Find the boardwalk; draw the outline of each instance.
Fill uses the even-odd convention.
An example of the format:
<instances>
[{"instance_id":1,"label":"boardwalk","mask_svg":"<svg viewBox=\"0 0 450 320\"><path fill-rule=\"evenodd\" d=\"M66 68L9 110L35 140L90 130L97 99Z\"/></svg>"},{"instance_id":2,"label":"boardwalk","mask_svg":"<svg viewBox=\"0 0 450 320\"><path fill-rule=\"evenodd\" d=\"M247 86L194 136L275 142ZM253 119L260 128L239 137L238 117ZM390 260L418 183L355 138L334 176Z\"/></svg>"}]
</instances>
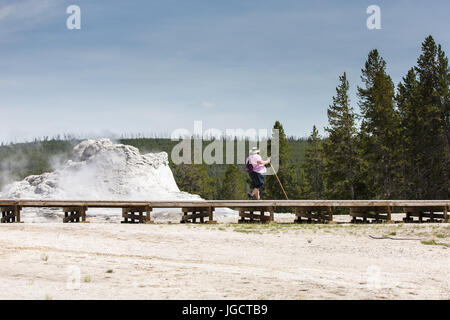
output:
<instances>
[{"instance_id":1,"label":"boardwalk","mask_svg":"<svg viewBox=\"0 0 450 320\"><path fill-rule=\"evenodd\" d=\"M6 199L0 201L0 209L2 213L1 223L20 222L20 213L22 208L61 208L65 214L62 222L85 222L88 208L122 208L123 223L152 223L151 214L153 208L180 208L183 213L181 223L189 222L214 223L214 208L231 208L239 211L240 222L274 222L273 216L276 209L288 207L297 216L296 223L333 223L333 215L338 208L348 208L353 222L392 222L391 213L405 213L404 222L424 221L437 222L448 222L448 211L450 207L450 200L275 200L245 201L237 200L183 201L104 201L30 200L24 199L16 200Z\"/></svg>"}]
</instances>

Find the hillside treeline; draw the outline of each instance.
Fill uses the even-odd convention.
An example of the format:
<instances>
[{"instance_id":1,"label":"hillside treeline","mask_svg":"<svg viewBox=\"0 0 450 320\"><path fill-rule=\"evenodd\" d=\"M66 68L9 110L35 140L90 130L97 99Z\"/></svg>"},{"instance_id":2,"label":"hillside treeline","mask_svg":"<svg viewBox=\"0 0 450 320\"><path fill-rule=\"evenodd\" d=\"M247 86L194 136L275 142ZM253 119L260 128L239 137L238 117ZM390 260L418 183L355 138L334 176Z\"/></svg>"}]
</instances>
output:
<instances>
[{"instance_id":1,"label":"hillside treeline","mask_svg":"<svg viewBox=\"0 0 450 320\"><path fill-rule=\"evenodd\" d=\"M71 157L73 147L81 141L81 139L55 137L51 138L46 137L25 143L13 143L0 145L0 189L10 182L20 180L30 175L52 171ZM223 164L200 165L190 164L174 165L169 155L169 163L179 186L181 190L199 194L208 199L221 199L225 175L230 166ZM140 138L121 138L114 142L135 146L143 153L164 151L170 155L174 146L180 142L165 138ZM292 152L295 166L301 169L307 144L306 139L289 137L289 142ZM234 178L227 177L228 181L240 180L245 191L247 180L243 165L232 166L235 174ZM234 196L239 199L245 197L245 192L234 192ZM209 145L210 141L203 141L203 150ZM225 141L223 153L225 163L226 147ZM249 141L244 141L247 150L249 146ZM233 194L228 194L229 199ZM235 154L237 154L235 142Z\"/></svg>"}]
</instances>

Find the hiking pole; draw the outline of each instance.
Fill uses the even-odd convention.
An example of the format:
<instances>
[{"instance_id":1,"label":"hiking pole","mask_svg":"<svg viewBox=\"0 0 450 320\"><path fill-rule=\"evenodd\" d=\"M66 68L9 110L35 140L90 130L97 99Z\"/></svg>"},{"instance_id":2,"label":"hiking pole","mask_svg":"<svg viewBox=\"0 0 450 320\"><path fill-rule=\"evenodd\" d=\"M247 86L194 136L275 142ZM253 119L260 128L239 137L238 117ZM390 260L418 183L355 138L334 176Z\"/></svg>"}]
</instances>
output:
<instances>
[{"instance_id":1,"label":"hiking pole","mask_svg":"<svg viewBox=\"0 0 450 320\"><path fill-rule=\"evenodd\" d=\"M273 167L271 162L270 161L270 165L277 179L284 194L286 198L286 200L289 200L287 195L277 174L274 168Z\"/></svg>"}]
</instances>

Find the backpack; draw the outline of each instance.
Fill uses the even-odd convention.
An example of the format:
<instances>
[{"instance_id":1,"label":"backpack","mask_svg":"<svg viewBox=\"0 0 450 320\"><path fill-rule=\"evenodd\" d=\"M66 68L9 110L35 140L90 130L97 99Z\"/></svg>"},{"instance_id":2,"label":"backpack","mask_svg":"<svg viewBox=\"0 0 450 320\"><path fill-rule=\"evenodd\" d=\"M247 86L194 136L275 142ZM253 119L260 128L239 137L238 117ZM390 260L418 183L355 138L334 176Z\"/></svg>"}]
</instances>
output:
<instances>
[{"instance_id":1,"label":"backpack","mask_svg":"<svg viewBox=\"0 0 450 320\"><path fill-rule=\"evenodd\" d=\"M247 173L249 173L253 172L253 168L254 169L252 164L249 160L248 158L247 160L245 169Z\"/></svg>"}]
</instances>

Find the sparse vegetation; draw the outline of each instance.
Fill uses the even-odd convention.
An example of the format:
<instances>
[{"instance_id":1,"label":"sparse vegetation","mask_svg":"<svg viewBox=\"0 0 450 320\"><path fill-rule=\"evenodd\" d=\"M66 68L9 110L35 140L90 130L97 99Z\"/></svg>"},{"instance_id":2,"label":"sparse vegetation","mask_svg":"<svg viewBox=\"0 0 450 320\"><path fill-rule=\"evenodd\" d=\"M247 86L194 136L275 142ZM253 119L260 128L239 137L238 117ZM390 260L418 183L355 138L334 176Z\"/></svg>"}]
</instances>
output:
<instances>
[{"instance_id":1,"label":"sparse vegetation","mask_svg":"<svg viewBox=\"0 0 450 320\"><path fill-rule=\"evenodd\" d=\"M450 247L450 244L445 243L437 242L433 239L432 240L422 241L421 242L422 244L427 245L435 245L439 246Z\"/></svg>"}]
</instances>

